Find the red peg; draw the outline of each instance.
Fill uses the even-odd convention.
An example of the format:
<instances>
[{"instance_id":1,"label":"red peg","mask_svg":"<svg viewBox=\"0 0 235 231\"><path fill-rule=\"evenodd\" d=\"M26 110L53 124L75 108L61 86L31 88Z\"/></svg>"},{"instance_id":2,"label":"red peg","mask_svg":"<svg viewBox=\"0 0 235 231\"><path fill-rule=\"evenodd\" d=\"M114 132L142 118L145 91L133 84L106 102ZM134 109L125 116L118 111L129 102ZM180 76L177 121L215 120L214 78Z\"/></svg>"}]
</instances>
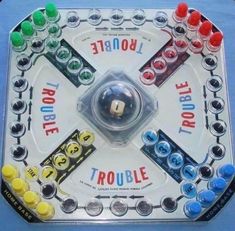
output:
<instances>
[{"instance_id":1,"label":"red peg","mask_svg":"<svg viewBox=\"0 0 235 231\"><path fill-rule=\"evenodd\" d=\"M199 28L199 30L198 30L200 35L203 37L206 37L210 35L212 30L212 23L208 21L204 21Z\"/></svg>"},{"instance_id":2,"label":"red peg","mask_svg":"<svg viewBox=\"0 0 235 231\"><path fill-rule=\"evenodd\" d=\"M190 26L197 27L199 24L201 20L201 16L200 12L196 11L193 11L190 15L187 21L187 22Z\"/></svg>"},{"instance_id":3,"label":"red peg","mask_svg":"<svg viewBox=\"0 0 235 231\"><path fill-rule=\"evenodd\" d=\"M210 45L214 46L215 47L220 47L223 39L223 34L220 32L216 32L212 34L209 40Z\"/></svg>"},{"instance_id":4,"label":"red peg","mask_svg":"<svg viewBox=\"0 0 235 231\"><path fill-rule=\"evenodd\" d=\"M175 14L176 18L183 19L187 16L188 10L188 5L186 3L182 2L183 3L179 3L175 11Z\"/></svg>"}]
</instances>

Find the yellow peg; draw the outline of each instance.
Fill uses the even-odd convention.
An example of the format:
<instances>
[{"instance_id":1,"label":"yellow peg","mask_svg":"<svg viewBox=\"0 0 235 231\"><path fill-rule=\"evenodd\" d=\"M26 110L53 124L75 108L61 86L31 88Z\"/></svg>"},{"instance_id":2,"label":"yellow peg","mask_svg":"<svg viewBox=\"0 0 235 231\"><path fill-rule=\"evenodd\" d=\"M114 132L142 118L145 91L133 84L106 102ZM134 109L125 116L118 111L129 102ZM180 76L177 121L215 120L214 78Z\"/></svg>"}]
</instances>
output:
<instances>
[{"instance_id":1,"label":"yellow peg","mask_svg":"<svg viewBox=\"0 0 235 231\"><path fill-rule=\"evenodd\" d=\"M18 177L19 175L18 171L15 166L8 164L7 164L3 166L2 169L2 173L3 177L6 181L10 182L14 179Z\"/></svg>"},{"instance_id":2,"label":"yellow peg","mask_svg":"<svg viewBox=\"0 0 235 231\"><path fill-rule=\"evenodd\" d=\"M44 220L46 220L50 219L54 216L55 210L54 212L54 208L50 203L44 202L39 202L39 203L36 208L36 211L40 218Z\"/></svg>"},{"instance_id":3,"label":"yellow peg","mask_svg":"<svg viewBox=\"0 0 235 231\"><path fill-rule=\"evenodd\" d=\"M28 191L24 193L23 197L24 203L30 208L34 208L32 209L36 208L36 207L40 201L41 200L39 195L38 194L38 193L32 191Z\"/></svg>"},{"instance_id":4,"label":"yellow peg","mask_svg":"<svg viewBox=\"0 0 235 231\"><path fill-rule=\"evenodd\" d=\"M12 180L12 187L15 192L20 196L23 196L25 192L29 190L29 186L27 182L20 178L14 178L16 179Z\"/></svg>"}]
</instances>

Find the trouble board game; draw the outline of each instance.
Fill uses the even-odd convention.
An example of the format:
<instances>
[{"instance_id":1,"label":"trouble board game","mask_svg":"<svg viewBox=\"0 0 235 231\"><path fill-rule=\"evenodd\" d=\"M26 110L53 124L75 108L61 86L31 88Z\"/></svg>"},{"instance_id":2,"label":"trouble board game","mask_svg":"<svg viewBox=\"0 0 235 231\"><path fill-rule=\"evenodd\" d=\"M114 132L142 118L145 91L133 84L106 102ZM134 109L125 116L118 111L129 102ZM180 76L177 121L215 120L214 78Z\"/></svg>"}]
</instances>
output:
<instances>
[{"instance_id":1,"label":"trouble board game","mask_svg":"<svg viewBox=\"0 0 235 231\"><path fill-rule=\"evenodd\" d=\"M82 9L58 8L49 2L44 8L37 9L16 25L10 32L10 44L7 95L4 123L5 127L2 139L3 158L1 192L3 196L18 214L30 223L49 222L112 222L207 221L211 219L220 211L233 195L235 188L232 142L226 70L222 31L209 19L198 10L189 8L186 3L181 3L174 9Z\"/></svg>"}]
</instances>

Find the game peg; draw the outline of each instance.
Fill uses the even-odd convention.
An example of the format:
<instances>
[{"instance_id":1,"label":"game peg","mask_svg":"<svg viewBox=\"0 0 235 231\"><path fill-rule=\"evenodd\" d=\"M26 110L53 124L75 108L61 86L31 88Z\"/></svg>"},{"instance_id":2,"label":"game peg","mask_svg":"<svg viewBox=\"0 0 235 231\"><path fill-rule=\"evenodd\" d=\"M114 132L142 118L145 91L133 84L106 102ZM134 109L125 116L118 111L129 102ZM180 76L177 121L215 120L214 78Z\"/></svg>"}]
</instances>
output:
<instances>
[{"instance_id":1,"label":"game peg","mask_svg":"<svg viewBox=\"0 0 235 231\"><path fill-rule=\"evenodd\" d=\"M41 203L40 201L36 207L36 211L39 216L42 220L47 220L51 219L54 215L55 211L53 206L51 206L53 205L47 202L41 201Z\"/></svg>"},{"instance_id":2,"label":"game peg","mask_svg":"<svg viewBox=\"0 0 235 231\"><path fill-rule=\"evenodd\" d=\"M17 51L15 52L20 52L25 50L27 46L27 45L24 38L23 39L23 35L19 32L12 32L10 36L10 38L13 50Z\"/></svg>"},{"instance_id":3,"label":"game peg","mask_svg":"<svg viewBox=\"0 0 235 231\"><path fill-rule=\"evenodd\" d=\"M173 14L173 19L177 22L181 22L185 20L187 16L188 12L188 7L187 3L183 2L182 2L178 4L176 9Z\"/></svg>"},{"instance_id":4,"label":"game peg","mask_svg":"<svg viewBox=\"0 0 235 231\"><path fill-rule=\"evenodd\" d=\"M11 183L12 187L16 194L20 195L18 196L23 196L25 192L29 190L29 186L27 182L21 178L16 178L14 179L13 179Z\"/></svg>"},{"instance_id":5,"label":"game peg","mask_svg":"<svg viewBox=\"0 0 235 231\"><path fill-rule=\"evenodd\" d=\"M45 7L46 16L48 21L51 22L56 22L60 19L60 15L57 8L55 4L51 3L47 3Z\"/></svg>"},{"instance_id":6,"label":"game peg","mask_svg":"<svg viewBox=\"0 0 235 231\"><path fill-rule=\"evenodd\" d=\"M10 164L7 164L3 166L2 169L2 174L4 178L7 182L13 182L11 181L19 176L19 173L16 167Z\"/></svg>"},{"instance_id":7,"label":"game peg","mask_svg":"<svg viewBox=\"0 0 235 231\"><path fill-rule=\"evenodd\" d=\"M207 49L212 52L216 52L220 49L223 39L223 34L220 32L216 32L212 34L207 42Z\"/></svg>"},{"instance_id":8,"label":"game peg","mask_svg":"<svg viewBox=\"0 0 235 231\"><path fill-rule=\"evenodd\" d=\"M41 200L39 194L33 191L28 191L24 193L23 198L24 203L30 208L35 209L38 204L40 201Z\"/></svg>"},{"instance_id":9,"label":"game peg","mask_svg":"<svg viewBox=\"0 0 235 231\"><path fill-rule=\"evenodd\" d=\"M23 35L26 40L30 39L35 33L35 30L31 22L27 20L26 20L22 22L21 25L21 31Z\"/></svg>"},{"instance_id":10,"label":"game peg","mask_svg":"<svg viewBox=\"0 0 235 231\"><path fill-rule=\"evenodd\" d=\"M189 16L187 20L187 23L188 29L193 31L197 29L201 21L201 16L200 12L196 11L193 11Z\"/></svg>"},{"instance_id":11,"label":"game peg","mask_svg":"<svg viewBox=\"0 0 235 231\"><path fill-rule=\"evenodd\" d=\"M211 22L206 20L207 21L202 22L202 23L199 28L198 31L198 35L202 38L200 39L207 40L210 35L212 31L212 24Z\"/></svg>"},{"instance_id":12,"label":"game peg","mask_svg":"<svg viewBox=\"0 0 235 231\"><path fill-rule=\"evenodd\" d=\"M43 11L38 10L36 11L32 14L32 19L36 30L37 30L41 31L45 29L47 24L46 19L43 13L41 12Z\"/></svg>"}]
</instances>

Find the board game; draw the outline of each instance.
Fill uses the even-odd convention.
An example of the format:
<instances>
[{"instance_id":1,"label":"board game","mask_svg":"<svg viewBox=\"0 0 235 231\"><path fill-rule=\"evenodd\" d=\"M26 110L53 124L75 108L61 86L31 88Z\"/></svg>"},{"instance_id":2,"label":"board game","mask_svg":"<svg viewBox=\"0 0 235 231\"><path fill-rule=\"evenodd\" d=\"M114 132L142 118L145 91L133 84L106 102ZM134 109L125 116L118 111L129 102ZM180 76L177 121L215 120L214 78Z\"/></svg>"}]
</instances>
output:
<instances>
[{"instance_id":1,"label":"board game","mask_svg":"<svg viewBox=\"0 0 235 231\"><path fill-rule=\"evenodd\" d=\"M173 9L82 9L58 8L49 2L44 8L37 9L16 25L9 34L9 59L7 97L4 122L5 126L2 139L3 157L1 192L4 198L22 218L31 223L133 222L184 221L190 222L209 221L220 211L233 196L235 187L232 140L224 47L222 31L209 19L199 11L191 8L185 3L180 3Z\"/></svg>"}]
</instances>

